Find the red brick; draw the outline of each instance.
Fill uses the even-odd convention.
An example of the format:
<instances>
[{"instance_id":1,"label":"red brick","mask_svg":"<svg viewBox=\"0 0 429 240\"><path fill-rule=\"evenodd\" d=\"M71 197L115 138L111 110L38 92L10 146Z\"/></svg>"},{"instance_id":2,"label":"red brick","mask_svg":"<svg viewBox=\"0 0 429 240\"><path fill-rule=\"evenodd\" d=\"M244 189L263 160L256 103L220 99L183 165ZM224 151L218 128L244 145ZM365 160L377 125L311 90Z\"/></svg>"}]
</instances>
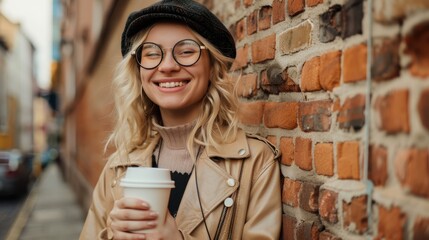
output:
<instances>
[{"instance_id":1,"label":"red brick","mask_svg":"<svg viewBox=\"0 0 429 240\"><path fill-rule=\"evenodd\" d=\"M289 75L288 72L293 70L294 66L287 68L283 71L279 68L272 70L270 66L267 70L262 71L261 76L261 88L266 92L274 94L277 94L281 92L301 92L300 88Z\"/></svg>"},{"instance_id":2,"label":"red brick","mask_svg":"<svg viewBox=\"0 0 429 240\"><path fill-rule=\"evenodd\" d=\"M344 227L350 231L355 232L361 234L368 230L368 226L367 205L367 195L363 195L365 196L353 197L350 203L343 201L343 209L344 223Z\"/></svg>"},{"instance_id":3,"label":"red brick","mask_svg":"<svg viewBox=\"0 0 429 240\"><path fill-rule=\"evenodd\" d=\"M252 62L255 63L259 63L268 60L274 59L275 55L276 41L276 36L277 35L273 34L260 40L254 42L251 47L252 49Z\"/></svg>"},{"instance_id":4,"label":"red brick","mask_svg":"<svg viewBox=\"0 0 429 240\"><path fill-rule=\"evenodd\" d=\"M331 143L317 143L315 146L314 154L315 168L317 174L328 176L333 176L334 172L333 151L333 144Z\"/></svg>"},{"instance_id":5,"label":"red brick","mask_svg":"<svg viewBox=\"0 0 429 240\"><path fill-rule=\"evenodd\" d=\"M343 62L343 81L346 83L356 82L358 81L365 80L366 78L367 53L367 48L365 44L360 44L349 48L344 51Z\"/></svg>"},{"instance_id":6,"label":"red brick","mask_svg":"<svg viewBox=\"0 0 429 240\"><path fill-rule=\"evenodd\" d=\"M320 64L319 79L320 85L322 89L327 91L331 91L340 84L341 70L341 56L342 52L340 51L333 51L320 56Z\"/></svg>"},{"instance_id":7,"label":"red brick","mask_svg":"<svg viewBox=\"0 0 429 240\"><path fill-rule=\"evenodd\" d=\"M420 96L418 103L418 114L421 122L424 127L429 131L429 89L424 89L426 90L423 90Z\"/></svg>"},{"instance_id":8,"label":"red brick","mask_svg":"<svg viewBox=\"0 0 429 240\"><path fill-rule=\"evenodd\" d=\"M252 74L248 74L241 76L242 77L238 80L239 82L237 89L237 92L239 96L244 97L250 97L255 95L257 90L257 83L258 75L255 73L250 73Z\"/></svg>"},{"instance_id":9,"label":"red brick","mask_svg":"<svg viewBox=\"0 0 429 240\"><path fill-rule=\"evenodd\" d=\"M327 231L324 231L320 233L319 236L319 240L340 240L342 239L338 237Z\"/></svg>"},{"instance_id":10,"label":"red brick","mask_svg":"<svg viewBox=\"0 0 429 240\"><path fill-rule=\"evenodd\" d=\"M283 203L293 207L298 207L299 193L301 189L301 183L298 181L293 180L289 178L285 178L284 181L283 186L282 197L282 201Z\"/></svg>"},{"instance_id":11,"label":"red brick","mask_svg":"<svg viewBox=\"0 0 429 240\"><path fill-rule=\"evenodd\" d=\"M388 22L394 21L398 21L402 20L405 16L413 13L420 10L429 8L429 1L425 0L409 0L405 1L399 0L379 0L374 3L374 17L377 21Z\"/></svg>"},{"instance_id":12,"label":"red brick","mask_svg":"<svg viewBox=\"0 0 429 240\"><path fill-rule=\"evenodd\" d=\"M409 189L413 193L419 196L429 198L429 151L426 149L403 149L398 152L396 156L395 163L396 174L402 185Z\"/></svg>"},{"instance_id":13,"label":"red brick","mask_svg":"<svg viewBox=\"0 0 429 240\"><path fill-rule=\"evenodd\" d=\"M323 3L323 0L307 0L307 6L309 7L313 7L318 5L319 4Z\"/></svg>"},{"instance_id":14,"label":"red brick","mask_svg":"<svg viewBox=\"0 0 429 240\"><path fill-rule=\"evenodd\" d=\"M373 51L373 62L371 70L373 79L376 81L383 81L390 80L394 78L399 76L400 68L399 46L400 42L398 38L391 39L389 38L380 38L374 40Z\"/></svg>"},{"instance_id":15,"label":"red brick","mask_svg":"<svg viewBox=\"0 0 429 240\"><path fill-rule=\"evenodd\" d=\"M277 145L277 137L273 135L269 135L267 136L266 137L266 138L268 141L269 142L275 146Z\"/></svg>"},{"instance_id":16,"label":"red brick","mask_svg":"<svg viewBox=\"0 0 429 240\"><path fill-rule=\"evenodd\" d=\"M379 97L376 101L376 108L380 114L381 123L380 129L385 131L388 133L401 133L399 132L410 133L409 111L408 107L409 99L409 91L406 89L402 89L400 90L396 90L389 93L383 97Z\"/></svg>"},{"instance_id":17,"label":"red brick","mask_svg":"<svg viewBox=\"0 0 429 240\"><path fill-rule=\"evenodd\" d=\"M339 127L343 129L348 129L352 128L355 130L360 130L364 126L365 122L365 116L364 114L365 110L365 106L366 96L362 94L355 95L351 98L347 98L344 103L341 107L338 114L337 121L339 123Z\"/></svg>"},{"instance_id":18,"label":"red brick","mask_svg":"<svg viewBox=\"0 0 429 240\"><path fill-rule=\"evenodd\" d=\"M258 22L257 19L258 11L256 10L251 13L250 14L247 18L247 34L250 35L251 35L257 32L257 26Z\"/></svg>"},{"instance_id":19,"label":"red brick","mask_svg":"<svg viewBox=\"0 0 429 240\"><path fill-rule=\"evenodd\" d=\"M309 240L317 240L319 235L319 224L309 221L304 221L299 223L296 229L296 239Z\"/></svg>"},{"instance_id":20,"label":"red brick","mask_svg":"<svg viewBox=\"0 0 429 240\"><path fill-rule=\"evenodd\" d=\"M289 0L288 3L288 14L291 16L297 15L305 10L305 4L304 0Z\"/></svg>"},{"instance_id":21,"label":"red brick","mask_svg":"<svg viewBox=\"0 0 429 240\"><path fill-rule=\"evenodd\" d=\"M297 219L295 217L284 214L283 213L282 224L282 240L295 240L295 231L297 223Z\"/></svg>"},{"instance_id":22,"label":"red brick","mask_svg":"<svg viewBox=\"0 0 429 240\"><path fill-rule=\"evenodd\" d=\"M334 224L338 222L338 214L337 205L338 193L328 190L324 190L320 192L319 207L319 213L321 218L326 221L332 224Z\"/></svg>"},{"instance_id":23,"label":"red brick","mask_svg":"<svg viewBox=\"0 0 429 240\"><path fill-rule=\"evenodd\" d=\"M294 161L294 147L293 138L285 137L281 137L280 140L280 145L279 147L282 154L281 157L281 163L284 165L291 166Z\"/></svg>"},{"instance_id":24,"label":"red brick","mask_svg":"<svg viewBox=\"0 0 429 240\"><path fill-rule=\"evenodd\" d=\"M413 240L425 240L429 239L429 218L425 217L427 218L418 217L414 222L413 231Z\"/></svg>"},{"instance_id":25,"label":"red brick","mask_svg":"<svg viewBox=\"0 0 429 240\"><path fill-rule=\"evenodd\" d=\"M267 29L271 27L272 8L271 6L264 6L260 9L259 13L258 26L259 30L263 30Z\"/></svg>"},{"instance_id":26,"label":"red brick","mask_svg":"<svg viewBox=\"0 0 429 240\"><path fill-rule=\"evenodd\" d=\"M368 174L369 178L373 183L376 186L384 186L386 183L388 177L387 162L387 149L383 146L370 146L369 164L368 169Z\"/></svg>"},{"instance_id":27,"label":"red brick","mask_svg":"<svg viewBox=\"0 0 429 240\"><path fill-rule=\"evenodd\" d=\"M249 53L249 47L246 43L243 47L238 48L236 52L237 52L236 57L231 68L233 70L237 70L246 67L249 61L248 55Z\"/></svg>"},{"instance_id":28,"label":"red brick","mask_svg":"<svg viewBox=\"0 0 429 240\"><path fill-rule=\"evenodd\" d=\"M295 147L295 152L294 154L295 164L301 169L309 171L312 170L312 143L311 139L307 139L299 137L296 138Z\"/></svg>"},{"instance_id":29,"label":"red brick","mask_svg":"<svg viewBox=\"0 0 429 240\"><path fill-rule=\"evenodd\" d=\"M403 233L406 221L406 217L404 213L397 207L393 207L389 209L384 208L383 206L379 206L379 211L378 232L377 239L388 239L403 240Z\"/></svg>"},{"instance_id":30,"label":"red brick","mask_svg":"<svg viewBox=\"0 0 429 240\"><path fill-rule=\"evenodd\" d=\"M263 116L265 126L269 128L282 128L290 130L297 128L297 114L298 106L296 102L283 102L279 103L273 102L268 102L265 104L264 117Z\"/></svg>"},{"instance_id":31,"label":"red brick","mask_svg":"<svg viewBox=\"0 0 429 240\"><path fill-rule=\"evenodd\" d=\"M312 37L311 39L312 34L313 26L312 22L310 20L306 20L298 25L290 28L283 32L279 34L279 45L281 54L289 54L297 52L308 47L311 43Z\"/></svg>"},{"instance_id":32,"label":"red brick","mask_svg":"<svg viewBox=\"0 0 429 240\"><path fill-rule=\"evenodd\" d=\"M253 0L243 0L243 3L246 8L250 6L252 6L253 2Z\"/></svg>"},{"instance_id":33,"label":"red brick","mask_svg":"<svg viewBox=\"0 0 429 240\"><path fill-rule=\"evenodd\" d=\"M249 125L254 125L258 126L258 125L262 124L262 120L264 108L264 102L250 102L248 103L240 102L240 105L238 113L238 117L240 120L242 124Z\"/></svg>"},{"instance_id":34,"label":"red brick","mask_svg":"<svg viewBox=\"0 0 429 240\"><path fill-rule=\"evenodd\" d=\"M304 209L305 211L313 213L317 213L318 211L318 206L319 190L320 186L319 185L307 182L303 182L302 188L299 195L299 204L300 208Z\"/></svg>"},{"instance_id":35,"label":"red brick","mask_svg":"<svg viewBox=\"0 0 429 240\"><path fill-rule=\"evenodd\" d=\"M348 142L337 143L337 157L338 177L341 179L356 179L356 180L360 179L359 160L359 142L355 141Z\"/></svg>"},{"instance_id":36,"label":"red brick","mask_svg":"<svg viewBox=\"0 0 429 240\"><path fill-rule=\"evenodd\" d=\"M240 41L246 36L246 18L244 18L237 22L236 26L236 30L235 31L237 40Z\"/></svg>"},{"instance_id":37,"label":"red brick","mask_svg":"<svg viewBox=\"0 0 429 240\"><path fill-rule=\"evenodd\" d=\"M241 6L241 0L235 0L235 9L239 9Z\"/></svg>"},{"instance_id":38,"label":"red brick","mask_svg":"<svg viewBox=\"0 0 429 240\"><path fill-rule=\"evenodd\" d=\"M285 2L287 1L281 0L273 0L272 7L273 10L272 14L273 14L272 18L273 24L276 24L281 22L285 20Z\"/></svg>"},{"instance_id":39,"label":"red brick","mask_svg":"<svg viewBox=\"0 0 429 240\"><path fill-rule=\"evenodd\" d=\"M420 23L411 30L411 31L405 38L406 47L405 52L407 54L411 57L411 63L409 69L411 74L423 78L429 77L429 48L428 44L429 34L429 19L424 22Z\"/></svg>"},{"instance_id":40,"label":"red brick","mask_svg":"<svg viewBox=\"0 0 429 240\"><path fill-rule=\"evenodd\" d=\"M325 132L329 131L331 124L331 118L332 100L319 100L321 101L301 102L300 101L299 106L298 117L299 121L298 122L301 129L305 132L317 131L318 132Z\"/></svg>"},{"instance_id":41,"label":"red brick","mask_svg":"<svg viewBox=\"0 0 429 240\"><path fill-rule=\"evenodd\" d=\"M319 75L320 71L320 57L315 57L305 62L302 68L301 77L301 89L304 91L317 91L321 90L320 79Z\"/></svg>"}]
</instances>

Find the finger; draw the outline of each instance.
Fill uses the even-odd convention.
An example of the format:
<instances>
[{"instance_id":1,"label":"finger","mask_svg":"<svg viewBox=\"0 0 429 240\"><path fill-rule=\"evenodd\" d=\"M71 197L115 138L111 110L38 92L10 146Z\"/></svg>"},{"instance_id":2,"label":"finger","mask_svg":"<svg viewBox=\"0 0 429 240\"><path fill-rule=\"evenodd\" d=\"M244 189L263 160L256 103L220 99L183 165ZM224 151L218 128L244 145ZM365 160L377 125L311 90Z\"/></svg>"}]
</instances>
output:
<instances>
[{"instance_id":1,"label":"finger","mask_svg":"<svg viewBox=\"0 0 429 240\"><path fill-rule=\"evenodd\" d=\"M125 197L115 201L115 206L119 208L128 208L137 209L148 210L150 207L148 203L141 199L137 198L131 198Z\"/></svg>"},{"instance_id":2,"label":"finger","mask_svg":"<svg viewBox=\"0 0 429 240\"><path fill-rule=\"evenodd\" d=\"M130 209L121 209L115 208L111 210L110 216L112 219L125 220L156 220L158 216L159 215L155 212L146 210Z\"/></svg>"},{"instance_id":3,"label":"finger","mask_svg":"<svg viewBox=\"0 0 429 240\"><path fill-rule=\"evenodd\" d=\"M153 229L157 227L157 223L154 219L149 221L112 221L111 225L111 229L115 232L133 232L143 230Z\"/></svg>"},{"instance_id":4,"label":"finger","mask_svg":"<svg viewBox=\"0 0 429 240\"><path fill-rule=\"evenodd\" d=\"M134 233L118 232L114 232L113 237L113 239L118 240L144 240L148 239L146 235L147 234L141 233Z\"/></svg>"}]
</instances>

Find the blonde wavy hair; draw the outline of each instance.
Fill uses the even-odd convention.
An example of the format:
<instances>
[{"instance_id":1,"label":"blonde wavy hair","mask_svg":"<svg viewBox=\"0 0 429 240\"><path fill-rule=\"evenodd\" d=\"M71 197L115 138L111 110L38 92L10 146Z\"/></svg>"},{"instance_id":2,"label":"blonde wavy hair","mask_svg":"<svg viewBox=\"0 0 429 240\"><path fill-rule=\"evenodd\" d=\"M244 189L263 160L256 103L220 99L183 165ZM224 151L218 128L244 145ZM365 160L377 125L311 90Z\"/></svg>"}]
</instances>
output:
<instances>
[{"instance_id":1,"label":"blonde wavy hair","mask_svg":"<svg viewBox=\"0 0 429 240\"><path fill-rule=\"evenodd\" d=\"M115 95L115 105L117 117L115 126L107 142L106 147L113 143L115 147L115 152L109 157L113 158L118 157L122 160L127 159L128 154L137 149L141 149L152 140L154 133L152 121L154 119L160 123L161 117L159 107L151 101L143 91L140 79L139 70L139 66L135 61L134 57L130 55L131 50L122 60L118 65L113 83L113 87ZM210 146L219 149L221 143L225 143L233 141L236 137L238 126L237 114L238 100L234 81L228 70L233 60L225 56L208 41L193 30L189 28L197 40L208 48L210 58L211 70L208 90L203 100L201 115L197 118L195 126L191 132L187 142L187 148L193 159L195 159L195 153L190 150L199 145ZM141 43L146 39L150 28L149 28L136 35L133 39L133 45L131 49L135 49Z\"/></svg>"}]
</instances>

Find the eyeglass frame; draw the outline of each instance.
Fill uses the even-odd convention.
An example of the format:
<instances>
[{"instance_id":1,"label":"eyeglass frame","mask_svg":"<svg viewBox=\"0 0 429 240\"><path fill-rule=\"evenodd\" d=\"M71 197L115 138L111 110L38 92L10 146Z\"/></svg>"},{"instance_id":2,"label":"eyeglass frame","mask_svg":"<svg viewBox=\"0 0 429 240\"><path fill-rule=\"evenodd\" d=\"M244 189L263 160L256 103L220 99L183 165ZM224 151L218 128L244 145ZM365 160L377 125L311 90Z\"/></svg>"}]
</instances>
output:
<instances>
[{"instance_id":1,"label":"eyeglass frame","mask_svg":"<svg viewBox=\"0 0 429 240\"><path fill-rule=\"evenodd\" d=\"M175 43L173 47L168 49L172 51L172 56L175 62L180 66L184 67L188 67L192 66L198 62L201 57L202 51L200 50L207 50L208 48L204 45L202 45L195 40L193 39L183 39ZM162 62L164 58L166 48L162 48L160 45L153 42L142 42L138 47L131 52L131 56L133 56L137 64L142 68L148 70L152 70L158 67ZM178 62L176 58L173 49L180 43L185 41L191 41L195 43L199 46L200 52L199 50L199 55L195 62L191 64L187 65L182 64ZM156 66L149 68L142 66L139 62L137 54L137 50L139 50L145 44L152 44L158 47L161 51L161 58L159 62Z\"/></svg>"}]
</instances>

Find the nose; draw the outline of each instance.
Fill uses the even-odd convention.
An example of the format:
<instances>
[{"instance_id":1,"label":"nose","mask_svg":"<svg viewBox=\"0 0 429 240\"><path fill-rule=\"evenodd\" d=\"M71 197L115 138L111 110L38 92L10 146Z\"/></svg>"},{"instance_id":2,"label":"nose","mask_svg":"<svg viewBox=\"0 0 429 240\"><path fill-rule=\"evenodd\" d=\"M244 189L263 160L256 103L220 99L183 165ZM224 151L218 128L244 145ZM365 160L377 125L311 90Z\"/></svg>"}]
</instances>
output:
<instances>
[{"instance_id":1,"label":"nose","mask_svg":"<svg viewBox=\"0 0 429 240\"><path fill-rule=\"evenodd\" d=\"M171 51L166 51L162 60L159 66L158 65L158 70L164 72L176 71L180 69L180 67L178 63L175 60L173 56Z\"/></svg>"}]
</instances>

